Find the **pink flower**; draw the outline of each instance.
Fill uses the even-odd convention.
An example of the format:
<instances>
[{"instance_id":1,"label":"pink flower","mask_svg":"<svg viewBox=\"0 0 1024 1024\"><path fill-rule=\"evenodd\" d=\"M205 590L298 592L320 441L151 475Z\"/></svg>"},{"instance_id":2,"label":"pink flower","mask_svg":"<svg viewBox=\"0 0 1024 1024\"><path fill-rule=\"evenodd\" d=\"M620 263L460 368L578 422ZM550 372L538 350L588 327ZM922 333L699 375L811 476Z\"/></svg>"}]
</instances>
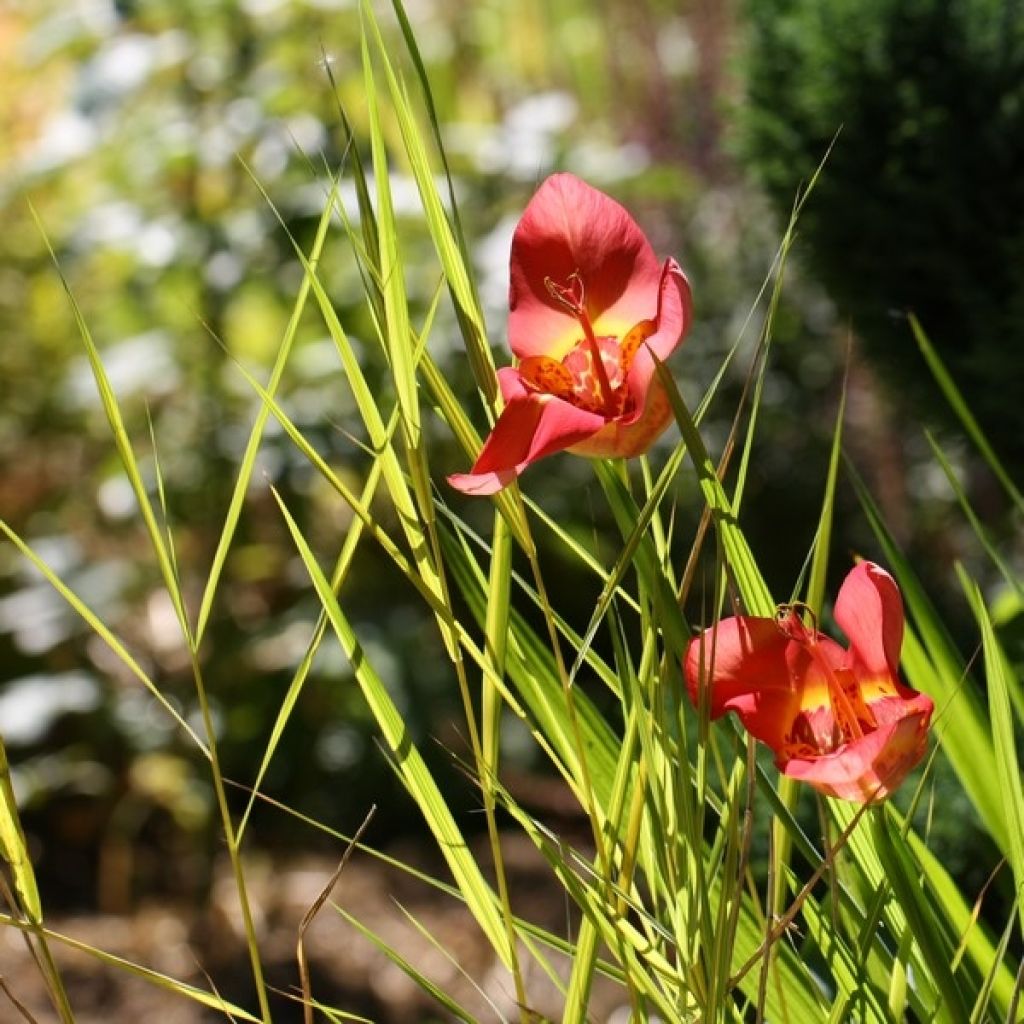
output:
<instances>
[{"instance_id":1,"label":"pink flower","mask_svg":"<svg viewBox=\"0 0 1024 1024\"><path fill-rule=\"evenodd\" d=\"M806 782L827 795L862 803L889 797L924 755L927 747L927 732L934 706L932 699L901 684L897 674L904 624L903 602L893 578L877 565L864 561L851 570L838 593L833 616L850 640L849 650L804 624L797 607L781 606L775 618L729 617L691 641L684 665L689 694L696 704L701 687L707 686L712 720L734 710L748 731L773 749L779 771Z\"/></svg>"},{"instance_id":2,"label":"pink flower","mask_svg":"<svg viewBox=\"0 0 1024 1024\"><path fill-rule=\"evenodd\" d=\"M509 344L519 364L497 371L505 406L470 472L447 478L456 489L481 496L501 490L535 460L564 449L591 457L633 456L645 452L673 418L667 396L656 376L653 355L663 361L676 349L691 322L691 297L688 282L673 258L659 264L647 239L622 205L568 173L550 176L531 199L513 236L510 264Z\"/></svg>"}]
</instances>

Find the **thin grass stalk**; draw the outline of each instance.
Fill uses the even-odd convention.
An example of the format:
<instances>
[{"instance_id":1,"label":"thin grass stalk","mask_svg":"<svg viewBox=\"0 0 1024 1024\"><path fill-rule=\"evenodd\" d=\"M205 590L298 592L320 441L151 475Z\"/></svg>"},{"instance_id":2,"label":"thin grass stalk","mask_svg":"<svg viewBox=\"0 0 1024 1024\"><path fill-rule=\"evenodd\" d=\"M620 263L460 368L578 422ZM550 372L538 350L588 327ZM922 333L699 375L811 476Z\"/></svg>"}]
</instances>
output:
<instances>
[{"instance_id":1,"label":"thin grass stalk","mask_svg":"<svg viewBox=\"0 0 1024 1024\"><path fill-rule=\"evenodd\" d=\"M492 674L484 673L482 678L480 759L478 769L499 899L508 934L513 980L521 1017L525 1021L527 995L517 952L517 939L501 845L501 840L495 816L496 802L493 781L498 775L501 719L504 704L500 690L492 683ZM485 653L496 677L504 677L507 647L512 541L511 532L500 512L494 514L492 550L488 590L488 606L485 627ZM438 549L438 562L443 565L443 556Z\"/></svg>"},{"instance_id":2,"label":"thin grass stalk","mask_svg":"<svg viewBox=\"0 0 1024 1024\"><path fill-rule=\"evenodd\" d=\"M255 924L247 892L247 887L239 843L236 836L223 778L220 768L215 729L197 650L190 643L190 660L210 756L210 766L218 810L237 892L251 968L261 1015L265 1024L271 1024L272 1020Z\"/></svg>"},{"instance_id":3,"label":"thin grass stalk","mask_svg":"<svg viewBox=\"0 0 1024 1024\"><path fill-rule=\"evenodd\" d=\"M1024 497L992 448L963 397L954 379L945 366L916 316L912 313L908 315L909 325L923 357L950 406L960 420L965 430L1019 512L1024 512Z\"/></svg>"},{"instance_id":4,"label":"thin grass stalk","mask_svg":"<svg viewBox=\"0 0 1024 1024\"><path fill-rule=\"evenodd\" d=\"M586 750L577 712L573 686L567 672L562 653L554 612L547 593L536 550L532 548L527 554L533 578L546 624L550 647L559 681L561 685L575 752L578 790L582 798L583 808L590 822L597 860L606 884L611 884L611 869L609 856L604 841L604 831L605 819L597 801L591 777Z\"/></svg>"},{"instance_id":5,"label":"thin grass stalk","mask_svg":"<svg viewBox=\"0 0 1024 1024\"><path fill-rule=\"evenodd\" d=\"M191 627L176 573L161 529L142 479L119 406L99 353L80 308L56 260L56 256L33 209L36 220L70 303L117 449L137 502L171 602L189 652L193 676L204 722L207 749L220 815L238 892L258 1000L265 1024L270 1024L270 1011L251 911L248 903L243 873L219 767L214 730L198 658L198 647Z\"/></svg>"},{"instance_id":6,"label":"thin grass stalk","mask_svg":"<svg viewBox=\"0 0 1024 1024\"><path fill-rule=\"evenodd\" d=\"M261 764L251 788L250 795L236 832L237 840L241 842L267 770L291 709L297 700L329 625L329 618L322 608L319 613L307 648L289 686L267 745ZM339 594L343 582L346 578L366 525L358 516L354 516L330 578L330 586L335 595ZM364 506L369 507L378 486L382 472L381 459L375 458L371 466L360 499ZM397 421L397 411L391 421L392 429Z\"/></svg>"}]
</instances>

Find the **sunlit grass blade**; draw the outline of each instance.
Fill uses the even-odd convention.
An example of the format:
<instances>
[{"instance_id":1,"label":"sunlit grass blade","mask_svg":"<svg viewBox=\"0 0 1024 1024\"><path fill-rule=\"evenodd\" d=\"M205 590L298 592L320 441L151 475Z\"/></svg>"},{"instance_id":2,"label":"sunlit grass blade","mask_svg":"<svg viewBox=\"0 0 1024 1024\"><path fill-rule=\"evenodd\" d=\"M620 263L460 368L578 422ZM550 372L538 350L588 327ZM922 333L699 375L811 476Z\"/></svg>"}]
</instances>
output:
<instances>
[{"instance_id":1,"label":"sunlit grass blade","mask_svg":"<svg viewBox=\"0 0 1024 1024\"><path fill-rule=\"evenodd\" d=\"M967 1024L969 1013L965 999L962 971L959 980L950 969L952 950L944 939L945 933L934 916L934 908L925 896L917 881L917 869L900 835L893 830L893 821L886 815L886 804L872 810L871 818L874 847L880 859L885 876L911 927L915 942L920 948L930 975L941 995L941 1001L937 1008L937 1020L950 1020L954 1024Z\"/></svg>"},{"instance_id":2,"label":"sunlit grass blade","mask_svg":"<svg viewBox=\"0 0 1024 1024\"><path fill-rule=\"evenodd\" d=\"M350 340L314 268L289 233L293 249L303 266L331 338L338 353L356 405L367 432L371 448L381 462L383 477L420 576L435 599L440 601L442 589L440 578L430 556L430 547L425 536L421 519L393 443L394 429L386 427L377 398L369 385ZM245 371L241 370L295 442L330 480L334 477L308 445L299 432L292 427L271 394L255 382ZM253 178L283 228L287 229L283 218L257 180ZM413 355L414 361L425 354L421 343ZM428 312L427 325L432 322L434 306ZM444 631L445 643L449 643L449 635Z\"/></svg>"},{"instance_id":3,"label":"sunlit grass blade","mask_svg":"<svg viewBox=\"0 0 1024 1024\"><path fill-rule=\"evenodd\" d=\"M464 339L467 355L477 384L491 413L495 411L497 388L494 364L487 341L485 325L470 271L468 254L459 222L455 198L429 85L412 31L399 0L393 0L405 41L417 71L434 135L434 141L444 168L454 224L450 221L435 182L422 136L416 124L407 93L395 71L370 3L365 0L362 5L364 21L373 35L389 86L390 94L408 160L419 190L427 224L446 277Z\"/></svg>"},{"instance_id":4,"label":"sunlit grass blade","mask_svg":"<svg viewBox=\"0 0 1024 1024\"><path fill-rule=\"evenodd\" d=\"M866 516L885 554L889 569L899 584L909 616L902 654L902 664L911 687L933 696L936 706L936 716L933 727L963 786L989 832L1003 853L1008 855L1009 835L1000 796L992 790L990 769L995 757L985 717L964 665L936 610L926 595L919 579L887 528L875 503L854 470L848 466L848 471Z\"/></svg>"},{"instance_id":5,"label":"sunlit grass blade","mask_svg":"<svg viewBox=\"0 0 1024 1024\"><path fill-rule=\"evenodd\" d=\"M1024 785L1022 781L1022 764L1016 747L1009 681L1014 671L997 637L978 585L961 570L961 581L980 629L988 693L989 711L993 741L996 788L1001 798L1009 835L1008 859L1013 874L1015 896L1024 935Z\"/></svg>"},{"instance_id":6,"label":"sunlit grass blade","mask_svg":"<svg viewBox=\"0 0 1024 1024\"><path fill-rule=\"evenodd\" d=\"M569 673L570 680L574 679L588 652L600 625L615 598L622 593L621 583L636 557L647 530L654 523L658 508L682 461L685 451L683 445L677 445L630 527L623 530L625 543L610 571L599 570L605 579L603 587ZM625 526L629 517L623 490L615 486L610 477L604 483L614 508L620 509L617 518L621 526ZM661 618L662 628L672 629L675 649L681 651L685 646L686 630L680 628L676 617L670 612ZM650 570L659 561L649 539L641 556L645 560ZM666 601L673 581L666 579L656 590L662 601ZM669 607L674 608L677 603L673 597ZM604 469L598 471L603 480Z\"/></svg>"},{"instance_id":7,"label":"sunlit grass blade","mask_svg":"<svg viewBox=\"0 0 1024 1024\"><path fill-rule=\"evenodd\" d=\"M31 924L39 924L42 920L42 908L34 870L28 852L15 797L3 740L0 735L0 856L7 862L18 898L18 906Z\"/></svg>"},{"instance_id":8,"label":"sunlit grass blade","mask_svg":"<svg viewBox=\"0 0 1024 1024\"><path fill-rule=\"evenodd\" d=\"M433 521L433 509L426 453L423 443L416 369L415 341L411 329L404 273L404 263L392 201L389 162L381 122L375 79L367 39L364 33L361 48L369 125L371 157L375 180L380 282L383 293L385 320L380 327L401 414L400 427L406 450L408 470L419 514L425 524Z\"/></svg>"},{"instance_id":9,"label":"sunlit grass blade","mask_svg":"<svg viewBox=\"0 0 1024 1024\"><path fill-rule=\"evenodd\" d=\"M956 882L939 859L916 833L910 832L907 837L915 861L927 886L933 894L933 904L948 921L953 932L960 937L960 950L956 962L962 957L970 959L979 977L991 979L991 998L1004 1014L1012 998L1014 979L1009 964L999 953L996 946L987 933L987 928L968 905Z\"/></svg>"},{"instance_id":10,"label":"sunlit grass blade","mask_svg":"<svg viewBox=\"0 0 1024 1024\"><path fill-rule=\"evenodd\" d=\"M775 605L755 559L738 525L732 505L718 477L716 468L708 453L694 421L673 379L664 364L659 362L656 369L660 379L668 394L674 415L698 476L700 487L722 542L728 564L748 613L753 615L770 616L774 613Z\"/></svg>"},{"instance_id":11,"label":"sunlit grass blade","mask_svg":"<svg viewBox=\"0 0 1024 1024\"><path fill-rule=\"evenodd\" d=\"M439 985L429 978L385 939L343 908L335 904L335 909L344 920L355 929L381 953L392 964L413 980L420 989L431 997L455 1020L461 1021L465 1024L476 1024L477 1018L464 1008ZM497 1012L495 1019L501 1019Z\"/></svg>"},{"instance_id":12,"label":"sunlit grass blade","mask_svg":"<svg viewBox=\"0 0 1024 1024\"><path fill-rule=\"evenodd\" d=\"M238 524L270 410L264 402L260 407L250 432L240 463L234 487L201 598L195 633L195 644L199 646L204 636L224 565ZM321 216L308 259L304 264L304 274L267 385L268 394L276 395L293 348L310 290L327 237L333 213L337 186L336 181L332 180L327 202Z\"/></svg>"},{"instance_id":13,"label":"sunlit grass blade","mask_svg":"<svg viewBox=\"0 0 1024 1024\"><path fill-rule=\"evenodd\" d=\"M261 1019L222 998L218 994L203 990L146 967L100 949L62 933L46 928L42 930L46 938L83 953L109 966L139 978L167 991L183 997L222 1014L229 1020L244 1021L260 1024ZM0 924L24 930L30 928L27 924L0 912Z\"/></svg>"},{"instance_id":14,"label":"sunlit grass blade","mask_svg":"<svg viewBox=\"0 0 1024 1024\"><path fill-rule=\"evenodd\" d=\"M86 604L73 592L32 548L4 522L0 519L0 530L24 555L127 669L149 692L191 740L205 757L209 758L209 751L205 743L161 692L150 677L112 632Z\"/></svg>"},{"instance_id":15,"label":"sunlit grass blade","mask_svg":"<svg viewBox=\"0 0 1024 1024\"><path fill-rule=\"evenodd\" d=\"M981 1024L989 1018L989 1008L991 1004L996 981L999 976L999 966L1004 966L1011 937L1015 929L1015 916L1011 913L1009 917L998 946L994 951L992 967L985 977L971 1013L970 1024ZM1004 1004L997 1012L1002 1012L1004 1020L1011 1020L1011 1013Z\"/></svg>"},{"instance_id":16,"label":"sunlit grass blade","mask_svg":"<svg viewBox=\"0 0 1024 1024\"><path fill-rule=\"evenodd\" d=\"M944 450L930 431L926 431L926 436L933 453L948 481L966 518L979 542L1010 588L1016 592L1019 600L1024 600L1024 584L1021 579L1001 554L986 528L975 511L965 490Z\"/></svg>"},{"instance_id":17,"label":"sunlit grass blade","mask_svg":"<svg viewBox=\"0 0 1024 1024\"><path fill-rule=\"evenodd\" d=\"M497 899L484 879L443 797L420 754L410 739L400 713L363 651L327 580L285 504L274 492L290 532L339 641L349 660L368 706L373 714L404 782L419 808L462 892L471 912L506 967L510 966L512 958L504 923L497 909Z\"/></svg>"},{"instance_id":18,"label":"sunlit grass blade","mask_svg":"<svg viewBox=\"0 0 1024 1024\"><path fill-rule=\"evenodd\" d=\"M963 397L952 376L946 368L915 314L909 314L909 322L912 332L926 362L948 403L961 422L966 432L1019 511L1024 512L1024 497L992 448Z\"/></svg>"},{"instance_id":19,"label":"sunlit grass blade","mask_svg":"<svg viewBox=\"0 0 1024 1024\"><path fill-rule=\"evenodd\" d=\"M621 533L627 542L624 554L620 556L615 574L621 575L630 563L634 563L655 604L659 618L658 625L664 636L669 651L681 657L689 640L689 630L682 616L671 579L667 577L661 564L651 536L634 528L640 522L649 522L657 507L658 494L654 494L644 510L639 509L614 466L606 461L595 462L594 469ZM613 591L609 585L604 589L610 600Z\"/></svg>"},{"instance_id":20,"label":"sunlit grass blade","mask_svg":"<svg viewBox=\"0 0 1024 1024\"><path fill-rule=\"evenodd\" d=\"M516 944L512 912L500 837L495 816L496 804L492 781L499 776L500 734L503 705L502 692L493 680L504 678L510 606L512 539L510 530L499 512L494 513L493 542L487 592L487 611L484 625L485 653L492 671L483 673L482 679L480 743L478 773L489 827L488 831L502 915L508 929L509 946L514 952ZM526 1006L526 994L518 959L513 959L513 977L518 1004Z\"/></svg>"},{"instance_id":21,"label":"sunlit grass blade","mask_svg":"<svg viewBox=\"0 0 1024 1024\"><path fill-rule=\"evenodd\" d=\"M321 611L302 659L295 672L283 699L263 753L260 765L253 783L251 795L239 824L237 834L240 842L261 786L284 731L302 691L317 652L329 626L329 621L325 612ZM333 591L336 595L347 575L363 533L364 521L354 516L329 582ZM362 504L369 507L379 482L381 470L380 460L375 460L370 469L360 499ZM393 424L397 422L397 413L392 419Z\"/></svg>"},{"instance_id":22,"label":"sunlit grass blade","mask_svg":"<svg viewBox=\"0 0 1024 1024\"><path fill-rule=\"evenodd\" d=\"M550 745L553 766L558 768L572 786L579 777L578 755L553 654L548 645L541 641L519 612L511 607L506 653L506 668L517 692L531 717L535 735ZM599 803L606 804L616 761L617 740L607 723L583 692L576 692L576 710ZM445 561L452 579L480 626L486 621L486 580L467 550L443 529L441 535Z\"/></svg>"},{"instance_id":23,"label":"sunlit grass blade","mask_svg":"<svg viewBox=\"0 0 1024 1024\"><path fill-rule=\"evenodd\" d=\"M30 207L38 229L44 241L69 302L118 454L139 508L169 596L184 637L191 645L192 635L177 576L161 529L141 475L120 407L102 360L80 307L62 270L41 222L34 208Z\"/></svg>"}]
</instances>

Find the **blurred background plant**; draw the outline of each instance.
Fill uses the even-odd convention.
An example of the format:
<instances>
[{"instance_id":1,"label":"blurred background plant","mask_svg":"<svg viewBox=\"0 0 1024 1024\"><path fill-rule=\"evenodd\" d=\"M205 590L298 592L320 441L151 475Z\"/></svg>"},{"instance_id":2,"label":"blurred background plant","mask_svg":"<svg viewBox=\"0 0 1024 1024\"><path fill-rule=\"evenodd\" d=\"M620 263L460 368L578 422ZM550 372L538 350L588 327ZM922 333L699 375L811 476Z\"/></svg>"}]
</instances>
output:
<instances>
[{"instance_id":1,"label":"blurred background plant","mask_svg":"<svg viewBox=\"0 0 1024 1024\"><path fill-rule=\"evenodd\" d=\"M700 396L756 304L796 191L844 127L802 224L814 277L790 269L760 407L760 436L747 485L745 528L773 591L787 595L812 540L851 324L849 451L877 494L892 528L929 581L941 581L962 640L971 620L949 583L953 558L992 580L916 419L929 380L893 307L917 309L939 344L949 339L978 372L954 362L958 381L988 383L976 406L1000 431L1019 411L1013 280L1019 194L1018 78L1008 80L1024 31L1007 3L1006 62L984 80L967 64L996 40L968 30L945 42L948 61L927 55L940 4L834 4L837 19L859 16L857 39L872 58L859 73L855 52L835 53L842 35L808 5L755 2L746 10L715 0L584 3L579 0L420 0L407 6L428 68L498 363L502 363L508 245L514 222L537 182L553 169L570 169L627 204L661 255L676 254L693 280L698 319L673 369L688 400ZM339 100L364 148L367 117L359 55L360 14L347 0L82 0L70 4L41 0L0 11L0 50L4 58L0 262L0 513L119 634L191 721L196 715L187 658L114 451L69 306L27 202L34 206L106 362L150 483L158 456L186 596L198 602L258 402L236 363L264 379L293 307L303 270L258 183L306 250L326 200L328 171L343 164L349 141L339 119ZM121 666L8 545L0 549L0 720L48 898L121 910L137 892L200 898L209 888L214 804L203 766ZM201 655L229 778L248 784L319 607L264 483L273 482L316 542L327 546L344 524L323 482L271 422ZM375 728L336 646L325 645L264 786L323 823L351 830L376 801L375 844L413 827L391 770L374 745ZM456 694L436 631L382 560L362 549L345 594L361 637L417 740L456 790L443 744L458 748ZM364 434L321 319L305 317L281 393L282 405L340 476L362 479ZM600 535L612 527L586 462L562 457L530 470L530 490L571 534ZM422 322L440 279L411 177L400 164L392 169L414 322ZM319 275L356 346L373 335L358 268L351 254L329 244ZM949 785L946 815L934 822L934 845L972 892L984 881L970 809ZM878 553L848 488L840 491L833 579L846 574L850 552ZM429 345L460 395L473 392L453 317L442 303ZM908 210L912 200L961 217L964 236L951 242L929 206L916 215L937 235L890 237L890 202ZM711 449L721 450L748 366L740 358L703 427ZM564 572L554 602L580 628L592 612L595 586ZM270 848L314 841L274 816L255 815L253 837ZM678 533L691 536L700 512L695 485L680 484ZM955 144L960 125L994 112L982 151ZM966 445L951 439L945 447L960 475L985 480ZM363 345L371 386L390 388L378 353ZM734 157L749 153L782 220ZM965 187L960 163L984 166L990 186ZM429 425L455 471L463 457L435 423ZM741 44L750 37L749 108L743 99ZM999 4L944 4L953 20ZM903 291L899 258L921 259ZM464 514L483 525L491 513L482 503ZM1021 616L1007 597L1006 636ZM925 128L936 122L943 133L929 150ZM346 177L342 195L354 216L354 194Z\"/></svg>"},{"instance_id":2,"label":"blurred background plant","mask_svg":"<svg viewBox=\"0 0 1024 1024\"><path fill-rule=\"evenodd\" d=\"M748 0L745 102L739 112L743 151L781 216L788 214L795 189L808 180L835 138L825 174L800 226L807 263L857 333L870 364L901 417L933 420L944 415L904 317L915 312L999 453L1019 472L1024 463L1024 416L1019 398L1024 390L1024 20L1015 0L824 0Z\"/></svg>"}]
</instances>

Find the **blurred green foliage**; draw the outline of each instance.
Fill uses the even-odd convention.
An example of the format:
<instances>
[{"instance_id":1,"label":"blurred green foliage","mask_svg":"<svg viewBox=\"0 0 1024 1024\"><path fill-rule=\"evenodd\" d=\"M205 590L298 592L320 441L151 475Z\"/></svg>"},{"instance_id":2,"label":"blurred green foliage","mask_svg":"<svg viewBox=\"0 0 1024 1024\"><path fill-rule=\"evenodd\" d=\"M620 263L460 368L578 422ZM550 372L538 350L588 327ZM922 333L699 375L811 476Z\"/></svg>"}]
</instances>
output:
<instances>
[{"instance_id":1,"label":"blurred green foliage","mask_svg":"<svg viewBox=\"0 0 1024 1024\"><path fill-rule=\"evenodd\" d=\"M825 171L801 221L805 263L826 286L893 394L909 395L916 413L933 421L945 411L904 319L908 310L917 314L997 448L1019 468L1024 466L1024 420L1020 398L1024 391L1024 30L1024 8L1012 0L747 0L746 102L742 110L743 150L781 215L787 215L797 191L829 151Z\"/></svg>"}]
</instances>

